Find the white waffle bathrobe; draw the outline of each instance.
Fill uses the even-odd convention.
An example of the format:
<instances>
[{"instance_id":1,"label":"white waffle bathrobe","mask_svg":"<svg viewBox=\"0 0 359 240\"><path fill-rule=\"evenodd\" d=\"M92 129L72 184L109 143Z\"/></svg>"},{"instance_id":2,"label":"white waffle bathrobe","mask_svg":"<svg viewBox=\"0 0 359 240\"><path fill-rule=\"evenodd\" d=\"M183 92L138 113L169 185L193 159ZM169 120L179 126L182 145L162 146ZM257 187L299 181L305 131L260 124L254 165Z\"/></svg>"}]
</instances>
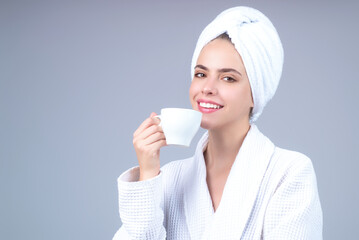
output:
<instances>
[{"instance_id":1,"label":"white waffle bathrobe","mask_svg":"<svg viewBox=\"0 0 359 240\"><path fill-rule=\"evenodd\" d=\"M253 125L252 125L243 143L232 167L225 186L219 207L214 212L206 181L206 169L202 150L206 147L208 136L206 132L199 142L195 154L192 158L172 162L164 166L158 176L152 179L144 181L138 181L139 175L139 167L131 168L118 178L120 216L123 224L114 236L113 240L142 239L153 239L200 240L204 239L223 240L247 239L296 240L306 239L311 240L322 239L322 212L317 189L316 176L310 159L303 154L278 148Z\"/></svg>"}]
</instances>

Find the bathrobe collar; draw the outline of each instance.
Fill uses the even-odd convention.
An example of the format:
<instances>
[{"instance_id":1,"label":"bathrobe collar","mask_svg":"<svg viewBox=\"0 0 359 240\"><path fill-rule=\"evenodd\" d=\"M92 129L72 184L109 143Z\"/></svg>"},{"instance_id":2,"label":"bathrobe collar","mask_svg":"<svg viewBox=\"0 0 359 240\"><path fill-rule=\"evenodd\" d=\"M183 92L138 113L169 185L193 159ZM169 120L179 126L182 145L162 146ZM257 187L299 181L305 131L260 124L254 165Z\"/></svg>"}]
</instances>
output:
<instances>
[{"instance_id":1,"label":"bathrobe collar","mask_svg":"<svg viewBox=\"0 0 359 240\"><path fill-rule=\"evenodd\" d=\"M255 202L260 185L269 163L275 147L273 143L259 131L257 127L253 124L250 129L245 138L233 164L225 185L220 203L216 212L213 211L213 207L206 180L206 168L203 153L208 141L208 132L206 132L198 143L197 148L186 178L186 190L184 194L184 204L187 224L192 239L205 239L210 238L212 232L221 233L224 240L227 236L238 236L239 240L244 230ZM235 216L230 218L227 216Z\"/></svg>"}]
</instances>

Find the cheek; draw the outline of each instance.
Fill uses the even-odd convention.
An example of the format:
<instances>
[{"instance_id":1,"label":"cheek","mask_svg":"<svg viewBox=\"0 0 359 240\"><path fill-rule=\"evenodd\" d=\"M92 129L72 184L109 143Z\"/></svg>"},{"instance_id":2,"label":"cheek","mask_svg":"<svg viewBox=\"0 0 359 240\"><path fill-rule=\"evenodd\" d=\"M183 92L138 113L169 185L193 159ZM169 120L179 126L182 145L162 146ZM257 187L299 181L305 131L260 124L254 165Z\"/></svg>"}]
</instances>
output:
<instances>
[{"instance_id":1,"label":"cheek","mask_svg":"<svg viewBox=\"0 0 359 240\"><path fill-rule=\"evenodd\" d=\"M240 102L241 107L245 112L250 111L250 108L253 107L253 103L251 93L250 88L245 88L247 89L241 89L243 90L239 93L240 95L240 99L238 99Z\"/></svg>"},{"instance_id":2,"label":"cheek","mask_svg":"<svg viewBox=\"0 0 359 240\"><path fill-rule=\"evenodd\" d=\"M191 102L192 102L194 97L198 94L199 90L200 89L199 84L194 81L192 81L189 91L189 94Z\"/></svg>"},{"instance_id":3,"label":"cheek","mask_svg":"<svg viewBox=\"0 0 359 240\"><path fill-rule=\"evenodd\" d=\"M189 96L191 104L193 109L198 110L197 107L198 109L197 102L195 100L196 96L200 93L200 86L197 82L193 81L192 81L189 91Z\"/></svg>"},{"instance_id":4,"label":"cheek","mask_svg":"<svg viewBox=\"0 0 359 240\"><path fill-rule=\"evenodd\" d=\"M241 89L237 89L237 91L228 91L226 92L227 100L232 103L235 108L238 109L243 110L252 107L253 104L252 101L251 93L249 88L239 88Z\"/></svg>"},{"instance_id":5,"label":"cheek","mask_svg":"<svg viewBox=\"0 0 359 240\"><path fill-rule=\"evenodd\" d=\"M254 103L253 105L253 100L252 95L251 88L249 84L248 82L248 84L245 91L246 100L250 106L251 107L253 107Z\"/></svg>"}]
</instances>

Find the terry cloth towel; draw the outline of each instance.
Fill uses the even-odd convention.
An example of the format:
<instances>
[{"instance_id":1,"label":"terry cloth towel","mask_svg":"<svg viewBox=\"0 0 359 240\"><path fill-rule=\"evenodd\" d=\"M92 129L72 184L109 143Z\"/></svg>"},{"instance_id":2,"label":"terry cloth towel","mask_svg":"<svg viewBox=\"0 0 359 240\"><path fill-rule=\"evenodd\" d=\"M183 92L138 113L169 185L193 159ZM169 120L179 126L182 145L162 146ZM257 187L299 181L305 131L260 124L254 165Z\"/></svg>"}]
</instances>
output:
<instances>
[{"instance_id":1,"label":"terry cloth towel","mask_svg":"<svg viewBox=\"0 0 359 240\"><path fill-rule=\"evenodd\" d=\"M228 34L237 51L241 55L249 80L251 88L254 105L250 120L252 122L256 121L268 101L273 97L278 86L282 71L284 55L281 42L277 32L270 20L264 14L257 10L249 7L245 7L241 6L228 9L219 14L202 32L199 38L193 55L191 67L191 75L193 78L194 72L194 68L200 53L203 47L212 40L224 33Z\"/></svg>"}]
</instances>

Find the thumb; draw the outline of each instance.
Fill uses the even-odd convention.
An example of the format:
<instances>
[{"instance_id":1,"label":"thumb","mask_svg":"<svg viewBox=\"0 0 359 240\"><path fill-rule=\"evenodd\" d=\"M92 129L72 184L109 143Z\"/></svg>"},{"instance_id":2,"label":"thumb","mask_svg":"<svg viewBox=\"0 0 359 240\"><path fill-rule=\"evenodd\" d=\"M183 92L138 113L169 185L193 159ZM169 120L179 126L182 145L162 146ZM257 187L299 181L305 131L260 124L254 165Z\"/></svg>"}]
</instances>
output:
<instances>
[{"instance_id":1,"label":"thumb","mask_svg":"<svg viewBox=\"0 0 359 240\"><path fill-rule=\"evenodd\" d=\"M160 124L161 120L157 117L156 118L157 114L153 112L152 112L150 116L151 119L152 117L152 121L153 120L155 124Z\"/></svg>"}]
</instances>

